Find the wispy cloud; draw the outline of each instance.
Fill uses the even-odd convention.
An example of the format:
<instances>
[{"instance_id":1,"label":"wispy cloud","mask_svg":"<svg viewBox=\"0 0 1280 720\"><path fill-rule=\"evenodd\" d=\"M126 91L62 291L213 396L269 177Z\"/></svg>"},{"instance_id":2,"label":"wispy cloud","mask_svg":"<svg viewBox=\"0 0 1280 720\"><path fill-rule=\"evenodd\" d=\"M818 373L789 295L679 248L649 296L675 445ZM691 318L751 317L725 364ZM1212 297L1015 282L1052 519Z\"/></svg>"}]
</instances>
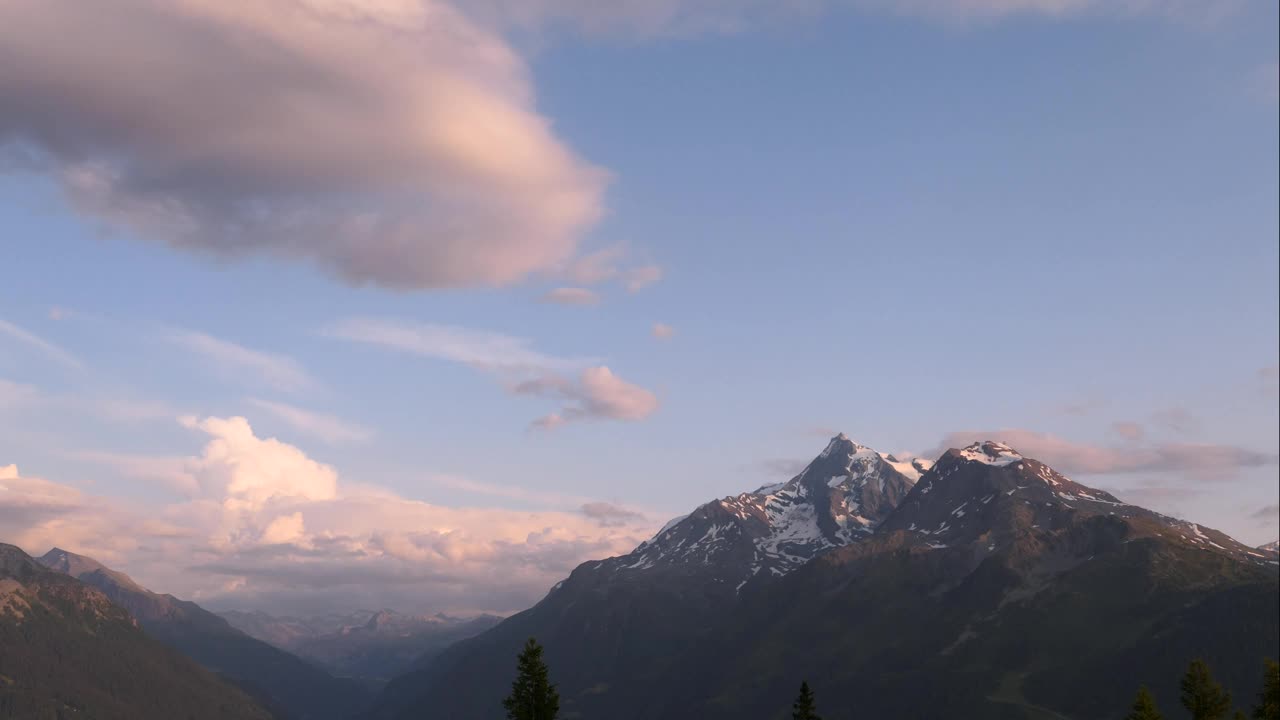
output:
<instances>
[{"instance_id":1,"label":"wispy cloud","mask_svg":"<svg viewBox=\"0 0 1280 720\"><path fill-rule=\"evenodd\" d=\"M1096 474L1154 472L1184 473L1202 479L1224 479L1232 477L1239 469L1275 465L1280 459L1275 453L1262 452L1230 445L1195 443L1171 443L1110 447L1070 441L1050 434L1022 429L1006 429L991 431L966 431L949 433L934 451L934 457L949 448L961 447L975 441L993 439L1007 443L1026 456L1035 458L1063 472L1081 474Z\"/></svg>"},{"instance_id":2,"label":"wispy cloud","mask_svg":"<svg viewBox=\"0 0 1280 720\"><path fill-rule=\"evenodd\" d=\"M72 458L108 467L127 477L156 483L185 496L194 496L198 490L198 484L195 478L186 468L187 459L180 456L162 456L84 450L71 453Z\"/></svg>"},{"instance_id":3,"label":"wispy cloud","mask_svg":"<svg viewBox=\"0 0 1280 720\"><path fill-rule=\"evenodd\" d=\"M0 378L0 410L24 408L40 401L42 396L39 390L34 386L28 384L18 383Z\"/></svg>"},{"instance_id":4,"label":"wispy cloud","mask_svg":"<svg viewBox=\"0 0 1280 720\"><path fill-rule=\"evenodd\" d=\"M1183 435L1190 435L1198 432L1200 428L1200 422L1190 411L1183 407L1176 406L1160 410L1152 414L1152 422L1172 432Z\"/></svg>"},{"instance_id":5,"label":"wispy cloud","mask_svg":"<svg viewBox=\"0 0 1280 720\"><path fill-rule=\"evenodd\" d=\"M1255 94L1265 102L1273 104L1280 103L1280 63L1272 61L1263 65L1255 70L1252 78Z\"/></svg>"},{"instance_id":6,"label":"wispy cloud","mask_svg":"<svg viewBox=\"0 0 1280 720\"><path fill-rule=\"evenodd\" d=\"M663 275L663 269L655 263L635 264L632 251L626 243L618 243L579 256L569 263L564 273L571 281L580 285L595 285L610 281L617 281L629 292L635 293L659 281Z\"/></svg>"},{"instance_id":7,"label":"wispy cloud","mask_svg":"<svg viewBox=\"0 0 1280 720\"><path fill-rule=\"evenodd\" d=\"M612 503L597 501L583 504L580 508L581 513L597 522L602 527L622 527L645 519L644 514Z\"/></svg>"},{"instance_id":8,"label":"wispy cloud","mask_svg":"<svg viewBox=\"0 0 1280 720\"><path fill-rule=\"evenodd\" d=\"M533 421L532 426L547 429L573 421L590 419L639 420L651 414L658 406L658 399L652 392L623 380L596 359L552 356L533 349L529 340L498 333L444 325L408 323L383 319L357 318L336 323L323 332L330 337L371 344L420 356L465 364L491 375L512 394L555 398L567 402L560 410Z\"/></svg>"},{"instance_id":9,"label":"wispy cloud","mask_svg":"<svg viewBox=\"0 0 1280 720\"><path fill-rule=\"evenodd\" d=\"M204 333L184 330L173 332L168 336L171 341L198 355L210 364L213 369L227 379L236 380L248 377L261 384L287 391L298 391L316 388L318 384L298 362L286 355L252 349L228 340L220 339Z\"/></svg>"},{"instance_id":10,"label":"wispy cloud","mask_svg":"<svg viewBox=\"0 0 1280 720\"><path fill-rule=\"evenodd\" d=\"M654 338L661 340L671 339L676 333L675 329L670 325L663 323L655 323L652 327L651 332Z\"/></svg>"},{"instance_id":11,"label":"wispy cloud","mask_svg":"<svg viewBox=\"0 0 1280 720\"><path fill-rule=\"evenodd\" d=\"M42 353L47 357L64 366L80 371L84 367L81 361L73 355L54 344L19 326L0 318L0 333Z\"/></svg>"},{"instance_id":12,"label":"wispy cloud","mask_svg":"<svg viewBox=\"0 0 1280 720\"><path fill-rule=\"evenodd\" d=\"M247 402L270 413L299 431L330 443L347 443L368 441L373 435L373 431L363 426L345 421L334 415L307 410L290 404L250 397Z\"/></svg>"},{"instance_id":13,"label":"wispy cloud","mask_svg":"<svg viewBox=\"0 0 1280 720\"><path fill-rule=\"evenodd\" d=\"M433 475L430 480L430 484L476 495L522 501L549 508L564 508L591 502L591 499L583 496L538 490L515 485L488 483L453 475Z\"/></svg>"},{"instance_id":14,"label":"wispy cloud","mask_svg":"<svg viewBox=\"0 0 1280 720\"><path fill-rule=\"evenodd\" d=\"M662 278L664 273L661 267L657 265L651 264L642 266L629 270L626 275L625 286L628 291L634 293L658 282Z\"/></svg>"},{"instance_id":15,"label":"wispy cloud","mask_svg":"<svg viewBox=\"0 0 1280 720\"><path fill-rule=\"evenodd\" d=\"M530 340L499 333L441 324L414 323L372 318L352 318L336 323L325 330L324 334L331 337L369 344L425 357L461 363L485 370L514 370L518 371L569 370L588 365L596 361L589 358L566 358L553 356L534 350Z\"/></svg>"},{"instance_id":16,"label":"wispy cloud","mask_svg":"<svg viewBox=\"0 0 1280 720\"><path fill-rule=\"evenodd\" d=\"M1250 513L1250 517L1264 525L1274 525L1280 522L1280 505L1272 504L1261 507Z\"/></svg>"},{"instance_id":17,"label":"wispy cloud","mask_svg":"<svg viewBox=\"0 0 1280 720\"><path fill-rule=\"evenodd\" d=\"M595 2L580 0L468 0L470 12L490 23L512 25L525 29L569 24L590 35L622 35L632 37L738 33L761 27L774 27L781 23L818 17L830 12L850 8L866 12L906 16L937 23L954 24L995 21L1013 17L1067 18L1083 15L1122 17L1148 16L1165 17L1183 21L1210 21L1232 11L1237 2L1207 3L1190 0L728 0L675 0L660 2Z\"/></svg>"},{"instance_id":18,"label":"wispy cloud","mask_svg":"<svg viewBox=\"0 0 1280 720\"><path fill-rule=\"evenodd\" d=\"M541 296L540 301L549 303L565 305L594 305L599 303L600 299L599 295L593 291L585 288L569 287L554 288Z\"/></svg>"},{"instance_id":19,"label":"wispy cloud","mask_svg":"<svg viewBox=\"0 0 1280 720\"><path fill-rule=\"evenodd\" d=\"M1126 440L1133 441L1141 440L1145 434L1145 428L1139 423L1128 421L1118 421L1111 424L1111 429L1117 435Z\"/></svg>"}]
</instances>

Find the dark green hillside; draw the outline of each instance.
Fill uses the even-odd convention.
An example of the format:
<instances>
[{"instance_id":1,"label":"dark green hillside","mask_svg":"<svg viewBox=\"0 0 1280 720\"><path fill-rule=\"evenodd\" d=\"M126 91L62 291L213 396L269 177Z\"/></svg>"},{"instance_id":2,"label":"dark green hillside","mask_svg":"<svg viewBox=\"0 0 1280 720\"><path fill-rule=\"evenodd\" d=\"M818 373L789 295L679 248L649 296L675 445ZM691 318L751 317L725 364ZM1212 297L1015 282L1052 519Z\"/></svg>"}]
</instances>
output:
<instances>
[{"instance_id":1,"label":"dark green hillside","mask_svg":"<svg viewBox=\"0 0 1280 720\"><path fill-rule=\"evenodd\" d=\"M71 575L99 590L133 616L147 634L229 680L283 717L293 720L341 720L361 711L372 694L355 681L335 677L293 655L254 638L230 626L225 619L191 602L146 590L123 573L109 569L90 558L55 548L38 560L42 565Z\"/></svg>"},{"instance_id":2,"label":"dark green hillside","mask_svg":"<svg viewBox=\"0 0 1280 720\"><path fill-rule=\"evenodd\" d=\"M126 611L110 602L102 593L78 581L43 568L15 546L0 544L0 717L16 720L61 720L65 718L91 718L95 720L268 720L271 716L239 690L143 633Z\"/></svg>"}]
</instances>

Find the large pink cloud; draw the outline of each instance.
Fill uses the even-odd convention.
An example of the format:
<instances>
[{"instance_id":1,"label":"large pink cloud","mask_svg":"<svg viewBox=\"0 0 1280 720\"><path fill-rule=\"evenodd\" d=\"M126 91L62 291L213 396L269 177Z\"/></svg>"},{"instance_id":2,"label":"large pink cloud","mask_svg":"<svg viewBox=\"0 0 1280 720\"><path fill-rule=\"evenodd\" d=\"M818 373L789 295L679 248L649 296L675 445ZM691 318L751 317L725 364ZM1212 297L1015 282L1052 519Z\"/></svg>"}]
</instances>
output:
<instances>
[{"instance_id":1,"label":"large pink cloud","mask_svg":"<svg viewBox=\"0 0 1280 720\"><path fill-rule=\"evenodd\" d=\"M605 173L576 157L535 110L528 68L501 38L440 0L97 0L15 0L0 7L0 97L0 143L19 166L49 173L84 215L133 235L224 257L260 254L313 263L351 282L410 288L509 283L535 272L557 269L572 258L579 238L601 215Z\"/></svg>"}]
</instances>

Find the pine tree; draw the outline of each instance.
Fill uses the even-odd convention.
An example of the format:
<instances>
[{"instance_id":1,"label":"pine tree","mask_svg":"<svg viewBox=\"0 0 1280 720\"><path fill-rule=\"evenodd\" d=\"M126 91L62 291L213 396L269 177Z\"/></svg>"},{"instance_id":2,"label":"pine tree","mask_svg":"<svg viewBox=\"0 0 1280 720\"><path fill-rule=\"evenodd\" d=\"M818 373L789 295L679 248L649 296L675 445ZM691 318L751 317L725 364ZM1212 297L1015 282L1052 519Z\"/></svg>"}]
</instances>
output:
<instances>
[{"instance_id":1,"label":"pine tree","mask_svg":"<svg viewBox=\"0 0 1280 720\"><path fill-rule=\"evenodd\" d=\"M818 714L817 715L814 695L806 681L801 684L799 696L793 704L792 715L792 720L822 720Z\"/></svg>"},{"instance_id":2,"label":"pine tree","mask_svg":"<svg viewBox=\"0 0 1280 720\"><path fill-rule=\"evenodd\" d=\"M1280 720L1280 664L1273 660L1265 660L1264 687L1259 697L1259 704L1253 709L1253 719L1258 720Z\"/></svg>"},{"instance_id":3,"label":"pine tree","mask_svg":"<svg viewBox=\"0 0 1280 720\"><path fill-rule=\"evenodd\" d=\"M559 695L554 685L550 683L548 669L542 658L543 648L532 636L527 641L518 657L517 666L517 678L513 681L511 694L503 701L508 720L555 720L559 711Z\"/></svg>"},{"instance_id":4,"label":"pine tree","mask_svg":"<svg viewBox=\"0 0 1280 720\"><path fill-rule=\"evenodd\" d=\"M1139 689L1130 713L1126 716L1125 720L1163 720L1163 716L1157 708L1154 698L1145 685Z\"/></svg>"},{"instance_id":5,"label":"pine tree","mask_svg":"<svg viewBox=\"0 0 1280 720\"><path fill-rule=\"evenodd\" d=\"M1231 697L1213 677L1208 665L1202 660L1194 660L1190 664L1181 684L1181 703L1191 714L1193 720L1222 720L1231 709Z\"/></svg>"}]
</instances>

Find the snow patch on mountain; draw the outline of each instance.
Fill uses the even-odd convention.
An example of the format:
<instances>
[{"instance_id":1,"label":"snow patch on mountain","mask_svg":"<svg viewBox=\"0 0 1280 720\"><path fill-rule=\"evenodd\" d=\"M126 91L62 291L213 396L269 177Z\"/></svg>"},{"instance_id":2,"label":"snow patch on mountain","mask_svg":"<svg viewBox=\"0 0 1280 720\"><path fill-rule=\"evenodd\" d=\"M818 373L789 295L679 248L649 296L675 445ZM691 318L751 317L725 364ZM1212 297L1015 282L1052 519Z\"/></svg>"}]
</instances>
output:
<instances>
[{"instance_id":1,"label":"snow patch on mountain","mask_svg":"<svg viewBox=\"0 0 1280 720\"><path fill-rule=\"evenodd\" d=\"M1010 447L1001 443L993 441L986 441L982 442L976 442L960 450L960 456L967 460L995 466L1008 466L1020 461L1024 458Z\"/></svg>"}]
</instances>

